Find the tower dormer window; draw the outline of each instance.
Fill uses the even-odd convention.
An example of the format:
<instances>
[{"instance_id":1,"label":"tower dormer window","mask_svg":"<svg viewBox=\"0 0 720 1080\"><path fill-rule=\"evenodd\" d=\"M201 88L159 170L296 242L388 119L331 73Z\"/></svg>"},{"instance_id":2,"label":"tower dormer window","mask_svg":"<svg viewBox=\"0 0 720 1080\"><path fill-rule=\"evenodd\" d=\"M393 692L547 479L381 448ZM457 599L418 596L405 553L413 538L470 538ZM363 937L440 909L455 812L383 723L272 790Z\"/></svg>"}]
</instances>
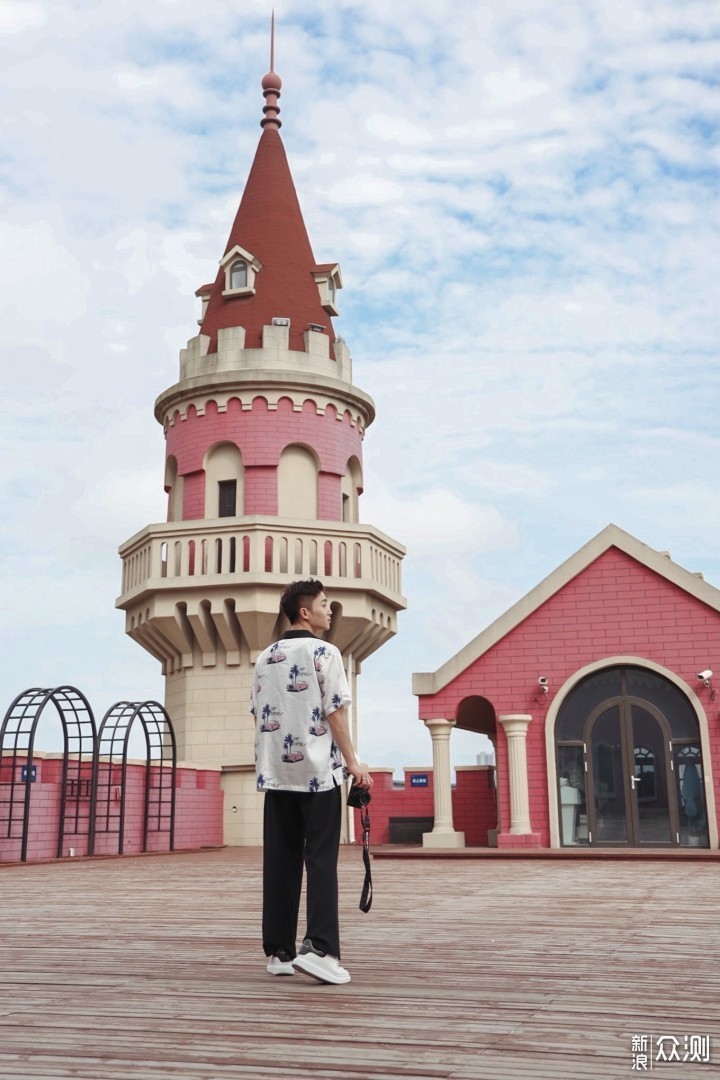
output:
<instances>
[{"instance_id":1,"label":"tower dormer window","mask_svg":"<svg viewBox=\"0 0 720 1080\"><path fill-rule=\"evenodd\" d=\"M214 285L214 283L210 283L200 287L196 292L195 295L201 299L201 311L200 316L197 321L199 325L202 325L208 306Z\"/></svg>"},{"instance_id":2,"label":"tower dormer window","mask_svg":"<svg viewBox=\"0 0 720 1080\"><path fill-rule=\"evenodd\" d=\"M230 289L233 290L247 287L247 263L243 260L238 260L231 265L230 272Z\"/></svg>"},{"instance_id":3,"label":"tower dormer window","mask_svg":"<svg viewBox=\"0 0 720 1080\"><path fill-rule=\"evenodd\" d=\"M342 288L342 279L339 264L319 264L314 268L313 275L317 284L322 307L329 315L338 315L337 296L338 290Z\"/></svg>"},{"instance_id":4,"label":"tower dormer window","mask_svg":"<svg viewBox=\"0 0 720 1080\"><path fill-rule=\"evenodd\" d=\"M224 271L225 279L225 285L222 296L229 297L255 294L255 277L262 269L262 263L254 256L239 245L235 245L226 254L220 264Z\"/></svg>"}]
</instances>

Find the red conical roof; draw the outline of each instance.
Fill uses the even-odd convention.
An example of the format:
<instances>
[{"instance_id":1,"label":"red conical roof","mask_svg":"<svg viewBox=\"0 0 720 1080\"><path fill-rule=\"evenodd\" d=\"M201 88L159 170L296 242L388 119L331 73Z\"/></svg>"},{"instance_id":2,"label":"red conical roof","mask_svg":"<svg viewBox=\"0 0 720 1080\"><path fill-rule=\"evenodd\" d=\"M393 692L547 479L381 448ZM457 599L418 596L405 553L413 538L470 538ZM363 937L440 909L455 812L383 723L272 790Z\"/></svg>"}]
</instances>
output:
<instances>
[{"instance_id":1,"label":"red conical roof","mask_svg":"<svg viewBox=\"0 0 720 1080\"><path fill-rule=\"evenodd\" d=\"M310 323L326 326L332 344L334 335L331 318L322 306L318 286L313 274L318 268L311 248L278 126L278 120L266 120L254 160L226 248L225 255L237 244L263 264L254 281L255 295L224 297L225 271L222 267L212 289L200 330L211 338L209 352L216 351L218 329L240 326L246 329L245 348L262 347L262 326L270 324L273 317L290 318L290 349L304 350L303 335Z\"/></svg>"}]
</instances>

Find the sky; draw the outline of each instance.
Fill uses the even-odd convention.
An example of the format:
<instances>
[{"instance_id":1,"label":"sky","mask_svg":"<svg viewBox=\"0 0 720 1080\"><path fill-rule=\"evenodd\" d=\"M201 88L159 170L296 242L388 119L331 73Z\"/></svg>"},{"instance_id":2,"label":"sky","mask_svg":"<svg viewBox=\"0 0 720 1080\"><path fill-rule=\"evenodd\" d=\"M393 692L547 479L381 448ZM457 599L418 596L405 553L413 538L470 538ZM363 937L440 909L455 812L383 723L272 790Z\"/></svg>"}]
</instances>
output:
<instances>
[{"instance_id":1,"label":"sky","mask_svg":"<svg viewBox=\"0 0 720 1080\"><path fill-rule=\"evenodd\" d=\"M350 344L355 384L375 398L378 418L366 433L361 518L407 545L403 587L409 603L396 637L365 662L359 686L361 756L377 767L430 764L432 746L411 691L412 672L433 671L611 521L720 587L718 471L718 92L720 8L707 0L490 0L481 3L355 0L277 2L276 69L283 77L282 134L317 262L340 262L344 283L335 330ZM0 489L1 709L28 687L74 684L89 698L98 719L119 699L163 699L159 664L124 634L117 546L145 525L165 519L163 434L153 415L154 398L177 379L179 350L197 330L196 287L215 276L260 134L261 79L268 67L270 7L264 1L188 0L0 0L1 101L0 115L2 446ZM472 764L487 745L480 735L453 733L452 764Z\"/></svg>"}]
</instances>

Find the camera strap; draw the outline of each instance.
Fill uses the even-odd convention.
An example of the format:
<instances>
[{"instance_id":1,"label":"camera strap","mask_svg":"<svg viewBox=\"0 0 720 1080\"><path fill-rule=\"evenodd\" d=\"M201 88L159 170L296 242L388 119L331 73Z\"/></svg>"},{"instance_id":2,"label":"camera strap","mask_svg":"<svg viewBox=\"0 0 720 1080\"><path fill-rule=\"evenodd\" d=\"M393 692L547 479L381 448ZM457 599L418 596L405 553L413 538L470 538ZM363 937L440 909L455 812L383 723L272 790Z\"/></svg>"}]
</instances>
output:
<instances>
[{"instance_id":1,"label":"camera strap","mask_svg":"<svg viewBox=\"0 0 720 1080\"><path fill-rule=\"evenodd\" d=\"M365 868L365 878L362 890L359 906L360 910L365 913L369 912L372 905L372 881L369 848L370 850L370 817L367 805L359 809L360 816L363 833L362 841L363 849L363 860Z\"/></svg>"}]
</instances>

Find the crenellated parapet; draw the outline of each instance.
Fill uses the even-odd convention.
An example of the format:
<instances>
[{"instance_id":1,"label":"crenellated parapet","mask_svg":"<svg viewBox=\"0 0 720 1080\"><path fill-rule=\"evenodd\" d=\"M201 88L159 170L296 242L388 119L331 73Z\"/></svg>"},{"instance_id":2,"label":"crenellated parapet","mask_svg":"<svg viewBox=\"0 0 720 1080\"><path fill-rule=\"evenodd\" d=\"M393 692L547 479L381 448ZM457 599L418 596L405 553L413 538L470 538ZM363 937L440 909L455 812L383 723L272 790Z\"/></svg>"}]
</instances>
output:
<instances>
[{"instance_id":1,"label":"crenellated parapet","mask_svg":"<svg viewBox=\"0 0 720 1080\"><path fill-rule=\"evenodd\" d=\"M352 368L349 350L342 339L336 339L337 360L328 355L328 339L325 334L308 331L309 347L307 353L288 349L289 326L264 326L262 349L247 349L243 347L245 332L242 326L220 330L218 352L207 353L209 338L201 334L192 339L180 355L180 380L161 394L155 402L155 415L165 430L193 414L203 416L211 402L222 415L237 400L242 411L252 412L261 400L269 413L276 411L285 399L290 401L294 412L304 413L308 402L312 402L317 415L325 415L329 409L341 424L347 417L362 437L367 426L375 419L375 407L372 398L351 383Z\"/></svg>"},{"instance_id":2,"label":"crenellated parapet","mask_svg":"<svg viewBox=\"0 0 720 1080\"><path fill-rule=\"evenodd\" d=\"M217 351L209 352L211 337L201 333L190 339L180 354L180 382L200 376L205 377L220 372L259 368L296 374L307 372L352 384L352 362L348 346L341 337L333 340L334 359L330 354L331 342L325 328L315 330L307 329L303 335L304 349L301 351L289 348L290 319L284 319L282 325L270 324L262 327L262 348L245 348L246 330L241 325L218 330Z\"/></svg>"}]
</instances>

